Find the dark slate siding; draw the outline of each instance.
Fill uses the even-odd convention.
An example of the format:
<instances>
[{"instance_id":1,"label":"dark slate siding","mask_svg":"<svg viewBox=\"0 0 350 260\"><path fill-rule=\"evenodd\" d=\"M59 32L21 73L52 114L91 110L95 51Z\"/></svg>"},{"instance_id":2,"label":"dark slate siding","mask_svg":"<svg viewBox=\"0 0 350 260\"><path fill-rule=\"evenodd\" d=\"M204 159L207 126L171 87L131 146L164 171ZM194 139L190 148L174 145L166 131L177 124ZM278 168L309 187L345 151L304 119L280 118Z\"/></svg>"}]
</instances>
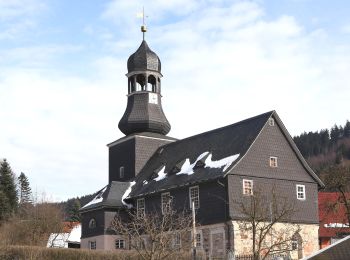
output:
<instances>
[{"instance_id":1,"label":"dark slate siding","mask_svg":"<svg viewBox=\"0 0 350 260\"><path fill-rule=\"evenodd\" d=\"M85 212L81 214L82 234L81 238L84 238L94 236L103 235L104 233L104 229L105 223L104 214L103 210L95 210L97 211L93 211ZM93 217L96 221L96 228L91 229L90 227L89 229L89 222Z\"/></svg>"},{"instance_id":2,"label":"dark slate siding","mask_svg":"<svg viewBox=\"0 0 350 260\"><path fill-rule=\"evenodd\" d=\"M146 136L139 134L140 135L135 135L125 139L126 140L121 140L117 143L109 146L109 182L114 181L128 181L135 177L139 172L145 164L158 148L163 145L173 141L173 138L164 137L164 139L158 137L154 137ZM119 176L119 170L121 166L124 166L124 178L120 179Z\"/></svg>"},{"instance_id":3,"label":"dark slate siding","mask_svg":"<svg viewBox=\"0 0 350 260\"><path fill-rule=\"evenodd\" d=\"M135 172L137 175L157 149L161 146L171 142L171 140L168 140L157 138L146 137L141 135L137 135L136 138L135 151L136 149L135 156L136 154L135 168Z\"/></svg>"},{"instance_id":4,"label":"dark slate siding","mask_svg":"<svg viewBox=\"0 0 350 260\"><path fill-rule=\"evenodd\" d=\"M273 127L266 123L260 134L241 161L234 167L231 173L241 175L245 175L270 178L282 179L309 182L315 182L311 176L306 171L289 144L276 122ZM269 160L270 156L274 156L278 157L278 168L271 168L269 165Z\"/></svg>"},{"instance_id":5,"label":"dark slate siding","mask_svg":"<svg viewBox=\"0 0 350 260\"><path fill-rule=\"evenodd\" d=\"M132 139L128 139L115 145L109 147L109 183L112 181L128 181L135 176L135 137L130 138ZM124 178L122 179L119 178L119 170L122 165L124 168Z\"/></svg>"},{"instance_id":6,"label":"dark slate siding","mask_svg":"<svg viewBox=\"0 0 350 260\"><path fill-rule=\"evenodd\" d=\"M229 175L228 178L230 209L229 215L233 219L239 219L243 217L240 213L239 205L236 203L245 200L249 203L249 196L243 196L243 179L253 180L254 184L254 190L260 192L261 196L266 196L267 198L271 195L271 191L274 189L277 194L280 198L289 198L290 205L294 205L295 212L291 217L291 221L299 223L311 223L318 224L318 206L317 202L318 196L318 188L316 183L280 180L275 180L245 176ZM297 184L305 185L306 195L306 200L297 200L296 187ZM270 202L266 201L267 205Z\"/></svg>"},{"instance_id":7,"label":"dark slate siding","mask_svg":"<svg viewBox=\"0 0 350 260\"><path fill-rule=\"evenodd\" d=\"M271 191L271 187L275 183L280 190L281 194L287 195L295 201L300 212L294 216L296 221L303 222L309 222L318 223L317 198L317 192L318 188L317 184L305 169L290 146L277 123L273 127L266 123L260 134L246 154L237 164L230 173L232 175L238 175L242 176L229 176L228 182L229 186L230 212L230 216L234 218L238 216L233 207L233 201L242 196L242 178L252 179L261 184L263 188L267 192ZM296 184L302 184L306 186L306 201L300 201L296 199ZM278 168L272 168L269 165L269 160L270 156L274 156L278 157Z\"/></svg>"},{"instance_id":8,"label":"dark slate siding","mask_svg":"<svg viewBox=\"0 0 350 260\"><path fill-rule=\"evenodd\" d=\"M227 218L227 207L226 192L224 187L216 182L209 182L207 183L202 183L194 186L199 186L199 190L200 206L196 213L197 220L201 225L205 225L219 223L224 222ZM172 189L164 192L170 192L170 194L173 198L173 206L175 210L182 211L184 210L191 214L191 211L189 205L189 187L193 187L191 186L187 186L176 189ZM158 194L149 195L145 198L146 212L150 212L154 210L160 212L161 202L161 193L156 193ZM221 179L220 183L223 182ZM136 206L136 199L135 204Z\"/></svg>"}]
</instances>

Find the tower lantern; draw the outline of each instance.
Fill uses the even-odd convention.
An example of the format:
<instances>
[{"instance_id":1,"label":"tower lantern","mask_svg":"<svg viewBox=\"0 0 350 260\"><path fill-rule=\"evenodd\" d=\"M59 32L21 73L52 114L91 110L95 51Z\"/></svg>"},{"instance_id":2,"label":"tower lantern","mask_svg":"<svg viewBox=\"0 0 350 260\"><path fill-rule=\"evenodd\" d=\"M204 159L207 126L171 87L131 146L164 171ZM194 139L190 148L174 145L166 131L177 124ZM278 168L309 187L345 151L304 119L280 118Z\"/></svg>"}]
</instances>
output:
<instances>
[{"instance_id":1,"label":"tower lantern","mask_svg":"<svg viewBox=\"0 0 350 260\"><path fill-rule=\"evenodd\" d=\"M150 49L147 43L144 39L144 35L146 31L146 27L144 24L141 28L143 35L143 41L137 50L128 58L127 65L128 72L126 75L128 79L128 98L127 107L125 112L119 123L119 128L126 136L134 133L151 132L166 135L170 130L170 125L163 111L161 101L161 62L157 54Z\"/></svg>"}]
</instances>

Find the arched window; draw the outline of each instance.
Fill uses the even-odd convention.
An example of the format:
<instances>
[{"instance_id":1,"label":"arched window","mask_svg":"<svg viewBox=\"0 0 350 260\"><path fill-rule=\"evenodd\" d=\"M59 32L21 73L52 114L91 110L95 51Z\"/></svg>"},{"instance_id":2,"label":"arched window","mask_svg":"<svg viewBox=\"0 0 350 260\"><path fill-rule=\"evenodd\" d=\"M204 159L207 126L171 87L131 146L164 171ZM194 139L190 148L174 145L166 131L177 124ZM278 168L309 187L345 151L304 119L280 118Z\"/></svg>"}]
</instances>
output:
<instances>
[{"instance_id":1,"label":"arched window","mask_svg":"<svg viewBox=\"0 0 350 260\"><path fill-rule=\"evenodd\" d=\"M89 224L89 228L92 229L96 227L96 221L93 217L91 220L90 218Z\"/></svg>"},{"instance_id":2,"label":"arched window","mask_svg":"<svg viewBox=\"0 0 350 260\"><path fill-rule=\"evenodd\" d=\"M141 91L145 90L146 84L146 80L144 75L140 74L136 76L136 81L137 85L136 87L136 91Z\"/></svg>"},{"instance_id":3,"label":"arched window","mask_svg":"<svg viewBox=\"0 0 350 260\"><path fill-rule=\"evenodd\" d=\"M156 80L155 76L151 75L148 77L147 90L149 91L156 92Z\"/></svg>"}]
</instances>

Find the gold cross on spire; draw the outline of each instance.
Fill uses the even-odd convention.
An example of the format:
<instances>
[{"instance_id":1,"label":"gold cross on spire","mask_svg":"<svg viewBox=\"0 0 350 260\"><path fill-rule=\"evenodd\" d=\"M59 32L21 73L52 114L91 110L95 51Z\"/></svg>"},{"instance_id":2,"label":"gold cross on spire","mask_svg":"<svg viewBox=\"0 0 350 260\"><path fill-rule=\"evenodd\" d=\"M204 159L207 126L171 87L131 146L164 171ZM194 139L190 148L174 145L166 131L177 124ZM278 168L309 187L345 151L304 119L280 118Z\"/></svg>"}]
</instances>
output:
<instances>
[{"instance_id":1,"label":"gold cross on spire","mask_svg":"<svg viewBox=\"0 0 350 260\"><path fill-rule=\"evenodd\" d=\"M142 12L143 13L139 13L138 12L137 17L141 18L141 16L143 20L142 22L141 31L143 34L143 41L145 38L145 32L147 32L147 28L145 24L145 17L147 18L149 16L145 16L144 8L144 6Z\"/></svg>"}]
</instances>

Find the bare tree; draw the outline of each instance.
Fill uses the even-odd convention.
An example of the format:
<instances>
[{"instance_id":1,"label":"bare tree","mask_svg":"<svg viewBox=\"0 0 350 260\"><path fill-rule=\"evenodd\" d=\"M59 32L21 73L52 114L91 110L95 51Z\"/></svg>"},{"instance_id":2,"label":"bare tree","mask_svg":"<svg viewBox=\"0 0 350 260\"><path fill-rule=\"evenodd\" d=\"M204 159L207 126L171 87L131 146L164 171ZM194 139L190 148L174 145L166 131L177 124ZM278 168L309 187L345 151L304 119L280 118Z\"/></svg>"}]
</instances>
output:
<instances>
[{"instance_id":1,"label":"bare tree","mask_svg":"<svg viewBox=\"0 0 350 260\"><path fill-rule=\"evenodd\" d=\"M349 186L350 180L350 168L342 165L336 165L327 169L322 175L325 175L325 182L327 186L327 189L334 192L338 192L339 194L337 201L333 202L329 202L326 208L330 211L336 212L340 208L338 207L343 207L345 211L346 216L345 216L347 223L350 223L350 190Z\"/></svg>"},{"instance_id":2,"label":"bare tree","mask_svg":"<svg viewBox=\"0 0 350 260\"><path fill-rule=\"evenodd\" d=\"M136 250L141 258L146 260L151 260L171 258L175 253L185 249L189 249L191 244L190 228L192 221L191 215L185 212L176 212L169 207L163 213L156 211L145 214L138 214L132 211L123 211L117 214L111 225L112 230L129 241L129 248Z\"/></svg>"},{"instance_id":3,"label":"bare tree","mask_svg":"<svg viewBox=\"0 0 350 260\"><path fill-rule=\"evenodd\" d=\"M295 248L292 244L296 242L295 240L301 230L299 225L291 223L291 218L297 211L293 203L290 202L288 198L277 195L274 188L273 188L270 194L267 195L259 190L254 191L254 195L246 196L240 201L236 203L237 209L243 218L238 223L240 231L252 237L252 252L254 260L264 259L273 254L280 254L288 252L295 249Z\"/></svg>"}]
</instances>

